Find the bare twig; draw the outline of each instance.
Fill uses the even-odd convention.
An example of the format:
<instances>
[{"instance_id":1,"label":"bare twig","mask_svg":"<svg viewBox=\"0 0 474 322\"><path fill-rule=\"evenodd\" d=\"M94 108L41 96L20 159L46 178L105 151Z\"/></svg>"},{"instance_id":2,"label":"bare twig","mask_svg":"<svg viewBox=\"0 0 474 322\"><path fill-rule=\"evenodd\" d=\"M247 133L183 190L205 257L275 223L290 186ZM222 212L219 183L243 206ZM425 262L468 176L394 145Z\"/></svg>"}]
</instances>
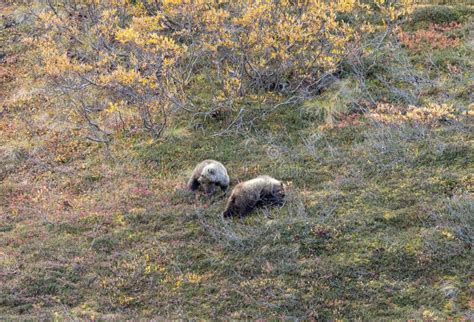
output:
<instances>
[{"instance_id":1,"label":"bare twig","mask_svg":"<svg viewBox=\"0 0 474 322\"><path fill-rule=\"evenodd\" d=\"M217 133L215 133L211 136L213 137L220 136L224 134L230 130L234 124L235 124L241 119L241 115L244 113L245 109L243 108L241 108L238 114L234 120L223 130Z\"/></svg>"}]
</instances>

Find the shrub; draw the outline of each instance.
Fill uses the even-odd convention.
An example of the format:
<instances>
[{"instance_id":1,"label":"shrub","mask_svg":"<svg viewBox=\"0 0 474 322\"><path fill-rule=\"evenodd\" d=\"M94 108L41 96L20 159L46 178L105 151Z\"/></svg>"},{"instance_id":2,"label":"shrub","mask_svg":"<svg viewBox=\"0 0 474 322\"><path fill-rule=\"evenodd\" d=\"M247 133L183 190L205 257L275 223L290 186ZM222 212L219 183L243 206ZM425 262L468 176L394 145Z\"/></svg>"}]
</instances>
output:
<instances>
[{"instance_id":1,"label":"shrub","mask_svg":"<svg viewBox=\"0 0 474 322\"><path fill-rule=\"evenodd\" d=\"M397 34L400 40L407 48L418 51L425 49L425 48L438 49L450 48L458 46L460 43L459 38L448 35L447 32L459 28L461 24L454 22L442 25L430 24L428 28L415 31L416 32L410 33L401 31Z\"/></svg>"},{"instance_id":2,"label":"shrub","mask_svg":"<svg viewBox=\"0 0 474 322\"><path fill-rule=\"evenodd\" d=\"M412 23L428 22L438 24L444 24L454 22L462 22L474 12L474 9L466 6L460 6L452 7L444 5L437 5L435 6L419 7L412 13L411 18Z\"/></svg>"},{"instance_id":3,"label":"shrub","mask_svg":"<svg viewBox=\"0 0 474 322\"><path fill-rule=\"evenodd\" d=\"M350 43L357 46L360 33L372 34L408 12L409 0L395 2L382 0L369 5L350 0L301 2L285 1L222 1L210 3L206 1L126 1L120 5L114 1L84 1L79 3L61 0L49 3L39 16L37 24L40 35L37 47L42 57L40 72L49 77L51 84L69 97L77 113L88 125L90 139L107 143L114 128L126 129L138 121L157 138L174 112L181 110L195 113L201 110L192 96L200 82L194 80L203 78L208 82L211 100L200 103L220 111L232 111L234 106L242 102L242 97L271 92L294 93L298 91L309 92L317 89L321 79L334 71L346 53ZM340 19L342 15L357 17L357 22ZM378 21L381 26L373 26L369 21Z\"/></svg>"},{"instance_id":4,"label":"shrub","mask_svg":"<svg viewBox=\"0 0 474 322\"><path fill-rule=\"evenodd\" d=\"M432 127L438 126L441 122L448 122L456 120L457 116L456 110L452 105L444 104L428 104L422 107L410 106L404 108L391 104L386 104L380 103L367 115L371 118L379 122L386 124L392 123L393 124L399 124L412 121L413 122L422 123Z\"/></svg>"}]
</instances>

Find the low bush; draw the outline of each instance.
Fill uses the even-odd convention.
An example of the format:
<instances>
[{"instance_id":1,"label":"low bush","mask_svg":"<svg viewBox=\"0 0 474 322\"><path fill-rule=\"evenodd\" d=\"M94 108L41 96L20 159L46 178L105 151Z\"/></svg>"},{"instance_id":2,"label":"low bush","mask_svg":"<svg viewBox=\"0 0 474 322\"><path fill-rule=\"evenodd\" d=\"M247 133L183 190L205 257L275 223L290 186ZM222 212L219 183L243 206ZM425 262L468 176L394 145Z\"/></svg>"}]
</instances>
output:
<instances>
[{"instance_id":1,"label":"low bush","mask_svg":"<svg viewBox=\"0 0 474 322\"><path fill-rule=\"evenodd\" d=\"M443 24L454 22L460 22L464 21L470 17L474 13L474 9L472 7L464 6L457 6L453 7L445 5L438 5L432 6L420 7L414 10L410 18L412 24L417 24L421 22L426 22L430 23Z\"/></svg>"},{"instance_id":2,"label":"low bush","mask_svg":"<svg viewBox=\"0 0 474 322\"><path fill-rule=\"evenodd\" d=\"M89 131L88 138L94 141L108 143L114 130L132 123L149 131L155 138L160 136L164 128L176 119L176 111L229 116L245 101L281 100L275 93L307 95L321 90L328 75L332 74L351 47L362 47L360 42L361 34L368 38L378 34L410 11L409 0L395 2L382 0L368 5L354 1L320 2L268 1L226 1L213 3L180 1L151 2L147 1L130 1L123 6L110 2L85 2L78 4L67 1L48 2L48 7L37 3L40 13L36 22L38 41L27 39L26 43L36 46L42 63L37 72L49 79L50 85L65 94L76 111L76 116L85 122ZM208 97L199 104L192 94L202 90L200 78L210 84ZM341 16L357 12L357 21L346 22Z\"/></svg>"}]
</instances>

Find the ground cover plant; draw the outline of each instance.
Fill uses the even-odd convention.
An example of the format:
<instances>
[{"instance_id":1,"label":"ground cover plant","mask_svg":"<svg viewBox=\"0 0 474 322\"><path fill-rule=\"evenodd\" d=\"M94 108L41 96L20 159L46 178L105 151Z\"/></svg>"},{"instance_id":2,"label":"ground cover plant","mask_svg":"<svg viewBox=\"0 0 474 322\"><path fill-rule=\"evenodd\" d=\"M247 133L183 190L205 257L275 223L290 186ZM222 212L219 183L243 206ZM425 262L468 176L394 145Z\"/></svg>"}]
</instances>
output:
<instances>
[{"instance_id":1,"label":"ground cover plant","mask_svg":"<svg viewBox=\"0 0 474 322\"><path fill-rule=\"evenodd\" d=\"M473 153L473 26L471 5L421 5L389 1L288 2L120 1L57 1L6 1L0 4L0 312L2 319L110 319L149 318L258 319L472 319ZM287 183L285 206L261 208L244 219L223 219L224 198L197 200L184 186L197 162L211 157L227 165L232 185L265 173Z\"/></svg>"}]
</instances>

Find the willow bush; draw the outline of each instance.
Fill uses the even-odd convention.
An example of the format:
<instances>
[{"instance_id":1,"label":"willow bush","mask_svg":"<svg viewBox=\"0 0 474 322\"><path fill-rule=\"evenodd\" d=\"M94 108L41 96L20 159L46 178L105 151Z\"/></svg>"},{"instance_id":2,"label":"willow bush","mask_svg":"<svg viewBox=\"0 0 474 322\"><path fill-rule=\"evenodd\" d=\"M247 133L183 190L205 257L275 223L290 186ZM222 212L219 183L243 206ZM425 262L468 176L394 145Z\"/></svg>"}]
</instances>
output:
<instances>
[{"instance_id":1,"label":"willow bush","mask_svg":"<svg viewBox=\"0 0 474 322\"><path fill-rule=\"evenodd\" d=\"M36 23L37 36L30 41L38 48L41 59L37 69L65 99L88 125L91 139L106 143L114 130L139 123L155 137L160 136L165 126L179 115L176 111L198 112L219 110L231 115L237 111L239 104L257 95L280 98L297 93L310 94L323 77L336 70L339 63L348 55L362 55L376 46L362 46L362 39L382 33L410 9L409 0L398 1L388 0L361 1L351 0L327 1L301 1L279 0L240 1L168 0L154 1L110 0L106 1L51 0L37 2L38 13ZM195 94L207 90L207 99L197 100Z\"/></svg>"}]
</instances>

